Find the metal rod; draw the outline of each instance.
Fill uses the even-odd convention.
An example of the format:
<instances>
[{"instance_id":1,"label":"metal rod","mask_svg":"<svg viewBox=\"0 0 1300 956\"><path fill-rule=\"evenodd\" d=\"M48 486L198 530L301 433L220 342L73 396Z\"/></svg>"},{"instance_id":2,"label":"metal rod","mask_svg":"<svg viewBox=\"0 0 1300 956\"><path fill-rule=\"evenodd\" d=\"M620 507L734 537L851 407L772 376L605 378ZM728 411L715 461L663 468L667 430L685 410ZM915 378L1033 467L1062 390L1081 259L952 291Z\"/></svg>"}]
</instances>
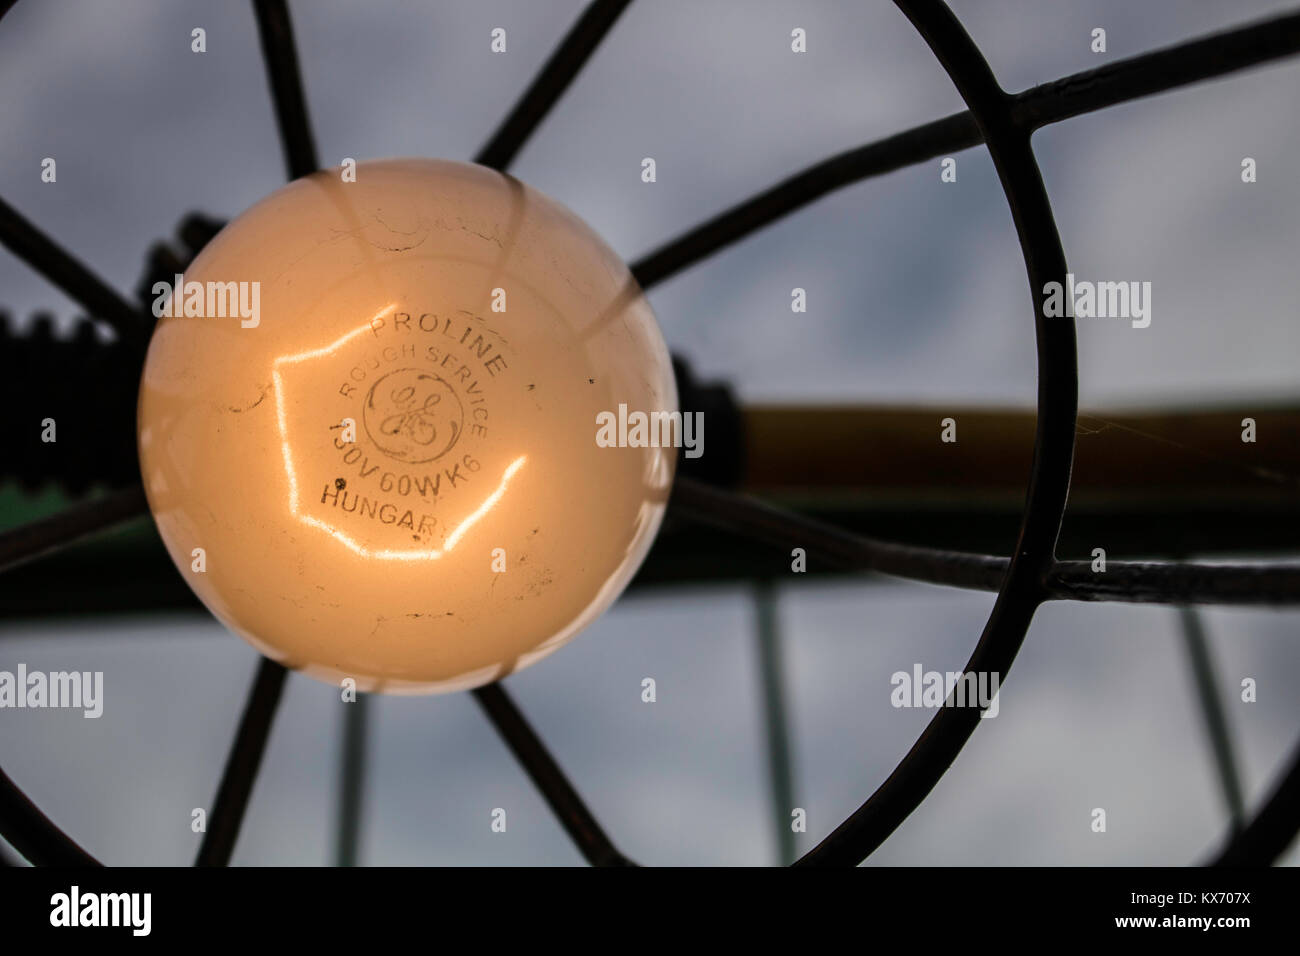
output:
<instances>
[{"instance_id":1,"label":"metal rod","mask_svg":"<svg viewBox=\"0 0 1300 956\"><path fill-rule=\"evenodd\" d=\"M133 519L147 512L148 508L142 485L135 486L111 492L101 497L86 500L70 506L53 515L0 532L0 571L7 571L22 564L70 545L88 536Z\"/></svg>"},{"instance_id":2,"label":"metal rod","mask_svg":"<svg viewBox=\"0 0 1300 956\"><path fill-rule=\"evenodd\" d=\"M797 855L790 815L794 805L788 722L785 704L784 671L782 663L778 622L776 589L771 580L763 580L757 585L755 593L757 647L764 706L764 714L773 817L776 830L778 863L783 866L792 863Z\"/></svg>"},{"instance_id":3,"label":"metal rod","mask_svg":"<svg viewBox=\"0 0 1300 956\"><path fill-rule=\"evenodd\" d=\"M1300 602L1300 565L1294 563L1246 564L1205 564L1178 562L1139 562L1107 561L1105 573L1094 572L1089 561L1056 562L1046 579L1049 600L1118 601L1134 603L1233 605L1285 605Z\"/></svg>"},{"instance_id":4,"label":"metal rod","mask_svg":"<svg viewBox=\"0 0 1300 956\"><path fill-rule=\"evenodd\" d=\"M0 242L91 313L106 322L123 340L142 347L152 326L148 318L6 203L0 200ZM0 0L0 20L9 12L16 0Z\"/></svg>"},{"instance_id":5,"label":"metal rod","mask_svg":"<svg viewBox=\"0 0 1300 956\"><path fill-rule=\"evenodd\" d=\"M1216 673L1210 649L1200 616L1193 607L1180 606L1178 612L1198 700L1214 759L1222 794L1233 831L1239 830L1244 824L1245 815L1243 794L1227 719L1218 695Z\"/></svg>"},{"instance_id":6,"label":"metal rod","mask_svg":"<svg viewBox=\"0 0 1300 956\"><path fill-rule=\"evenodd\" d=\"M783 548L803 548L811 562L823 562L844 570L870 571L923 582L986 591L999 591L1011 562L1005 557L894 543L846 531L836 526L743 495L686 478L677 478L669 505L671 514ZM1250 564L1212 564L1108 561L1104 572L1094 571L1092 561L1052 561L1043 578L1042 600L1112 601L1133 603L1282 604L1300 602L1300 565L1292 563Z\"/></svg>"},{"instance_id":7,"label":"metal rod","mask_svg":"<svg viewBox=\"0 0 1300 956\"><path fill-rule=\"evenodd\" d=\"M504 171L561 96L628 5L631 0L596 0L589 4L509 114L475 158L476 163Z\"/></svg>"},{"instance_id":8,"label":"metal rod","mask_svg":"<svg viewBox=\"0 0 1300 956\"><path fill-rule=\"evenodd\" d=\"M8 843L33 865L44 866L75 867L100 866L99 862L65 834L32 803L2 770L0 770L0 832Z\"/></svg>"},{"instance_id":9,"label":"metal rod","mask_svg":"<svg viewBox=\"0 0 1300 956\"><path fill-rule=\"evenodd\" d=\"M984 139L971 112L966 110L839 154L808 168L665 243L635 262L631 270L644 290L776 220L843 186L978 145ZM1074 74L1011 97L1012 123L1027 130L1276 59L1300 51L1299 14L1292 14L1197 39L1113 63L1106 67ZM1221 43L1227 52L1215 52Z\"/></svg>"},{"instance_id":10,"label":"metal rod","mask_svg":"<svg viewBox=\"0 0 1300 956\"><path fill-rule=\"evenodd\" d=\"M97 318L108 324L122 340L141 349L153 324L142 311L131 304L85 266L6 202L0 199L0 243Z\"/></svg>"},{"instance_id":11,"label":"metal rod","mask_svg":"<svg viewBox=\"0 0 1300 956\"><path fill-rule=\"evenodd\" d=\"M1287 769L1263 806L1245 828L1231 835L1218 855L1211 860L1209 865L1220 867L1262 867L1272 865L1294 840L1300 825L1300 744L1292 754Z\"/></svg>"},{"instance_id":12,"label":"metal rod","mask_svg":"<svg viewBox=\"0 0 1300 956\"><path fill-rule=\"evenodd\" d=\"M337 837L335 857L337 867L351 867L357 865L364 776L366 767L366 742L368 718L369 695L359 692L356 699L344 706L342 748L338 784L339 800Z\"/></svg>"},{"instance_id":13,"label":"metal rod","mask_svg":"<svg viewBox=\"0 0 1300 956\"><path fill-rule=\"evenodd\" d=\"M845 569L875 571L909 579L980 590L998 590L1009 566L1006 558L903 545L854 534L833 525L767 504L751 497L680 476L675 480L668 513L781 547L805 549L810 563L823 562Z\"/></svg>"},{"instance_id":14,"label":"metal rod","mask_svg":"<svg viewBox=\"0 0 1300 956\"><path fill-rule=\"evenodd\" d=\"M289 179L293 180L314 172L319 168L314 138L311 131L292 26L286 0L254 0L254 9L267 71Z\"/></svg>"},{"instance_id":15,"label":"metal rod","mask_svg":"<svg viewBox=\"0 0 1300 956\"><path fill-rule=\"evenodd\" d=\"M587 861L594 866L631 866L635 865L616 848L595 819L554 759L500 684L494 683L475 689L473 693L502 738L541 792L557 818Z\"/></svg>"},{"instance_id":16,"label":"metal rod","mask_svg":"<svg viewBox=\"0 0 1300 956\"><path fill-rule=\"evenodd\" d=\"M1288 56L1300 50L1300 13L1293 12L1165 47L1037 86L1015 95L1011 107L1013 119L1021 127L1033 129L1143 97L1183 87Z\"/></svg>"},{"instance_id":17,"label":"metal rod","mask_svg":"<svg viewBox=\"0 0 1300 956\"><path fill-rule=\"evenodd\" d=\"M978 122L1007 199L1024 256L1034 308L1038 371L1037 431L1023 517L1016 546L992 612L964 671L976 674L997 674L1004 681L1045 592L1044 581L1055 560L1054 552L1068 492L1077 414L1077 356L1074 321L1047 317L1036 293L1049 279L1063 282L1067 268L1049 199L1026 132L1013 125L1006 107L1007 101L985 59L950 9L940 0L894 0L933 51ZM941 707L895 770L857 810L799 862L810 865L854 866L876 849L926 797L946 772L980 721L979 707Z\"/></svg>"},{"instance_id":18,"label":"metal rod","mask_svg":"<svg viewBox=\"0 0 1300 956\"><path fill-rule=\"evenodd\" d=\"M262 657L225 767L195 866L228 866L239 833L281 696L287 672L283 665Z\"/></svg>"},{"instance_id":19,"label":"metal rod","mask_svg":"<svg viewBox=\"0 0 1300 956\"><path fill-rule=\"evenodd\" d=\"M876 176L980 144L982 138L973 116L964 111L841 153L805 169L670 240L634 262L630 269L643 290L648 289L716 252L837 189Z\"/></svg>"}]
</instances>

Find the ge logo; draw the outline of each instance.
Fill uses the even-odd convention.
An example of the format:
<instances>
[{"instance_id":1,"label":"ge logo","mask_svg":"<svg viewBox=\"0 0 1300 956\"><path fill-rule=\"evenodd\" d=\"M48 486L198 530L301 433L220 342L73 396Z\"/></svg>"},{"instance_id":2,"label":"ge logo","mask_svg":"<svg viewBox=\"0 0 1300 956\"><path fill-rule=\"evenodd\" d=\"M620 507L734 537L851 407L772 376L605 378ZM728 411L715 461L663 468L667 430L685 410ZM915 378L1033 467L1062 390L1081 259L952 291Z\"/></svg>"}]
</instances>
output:
<instances>
[{"instance_id":1,"label":"ge logo","mask_svg":"<svg viewBox=\"0 0 1300 956\"><path fill-rule=\"evenodd\" d=\"M367 394L363 410L363 423L369 437L384 454L400 462L419 463L435 460L450 450L457 440L463 425L463 409L456 393L447 382L438 376L417 369L407 368L390 372L376 381Z\"/></svg>"}]
</instances>

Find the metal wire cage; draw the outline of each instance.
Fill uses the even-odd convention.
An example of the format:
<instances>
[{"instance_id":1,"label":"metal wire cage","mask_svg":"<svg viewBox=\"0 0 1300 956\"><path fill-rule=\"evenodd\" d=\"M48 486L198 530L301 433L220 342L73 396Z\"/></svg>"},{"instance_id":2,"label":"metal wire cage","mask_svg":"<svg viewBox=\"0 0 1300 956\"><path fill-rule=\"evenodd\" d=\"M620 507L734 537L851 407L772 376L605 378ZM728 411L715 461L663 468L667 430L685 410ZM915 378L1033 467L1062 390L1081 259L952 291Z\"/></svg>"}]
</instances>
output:
<instances>
[{"instance_id":1,"label":"metal wire cage","mask_svg":"<svg viewBox=\"0 0 1300 956\"><path fill-rule=\"evenodd\" d=\"M1048 317L1035 298L1038 387L1034 452L1016 546L1010 557L897 544L854 533L692 478L679 477L670 502L670 513L766 543L798 542L824 564L932 583L997 592L997 599L964 671L1007 674L1038 606L1049 600L1150 602L1168 604L1288 604L1300 601L1300 564L1111 563L1105 575L1092 574L1088 562L1057 560L1055 553L1070 486L1075 444L1078 366L1073 319ZM1063 279L1068 269L1049 200L1031 145L1031 135L1045 125L1300 53L1300 11L1192 40L1012 94L1002 91L982 54L942 0L894 0L952 79L968 110L832 156L673 239L631 266L643 290L839 187L980 144L988 149L1008 201L1021 246L1031 291ZM804 865L853 865L865 860L923 800L944 775L979 723L979 707L942 707L892 773L846 820L797 862ZM288 672L281 665L263 658L250 690L195 864L224 865L230 861ZM633 865L611 841L502 686L493 683L472 692L585 858L594 865ZM474 161L504 172L631 1L593 0ZM0 242L113 329L124 346L142 358L151 320L0 199ZM289 179L318 170L286 0L253 0ZM0 570L6 570L147 512L139 483L0 534ZM1265 865L1278 858L1300 827L1300 749L1252 820L1234 831L1211 862L1218 865ZM30 862L40 865L98 865L98 861L56 826L0 770L0 834ZM16 0L0 0L1 18Z\"/></svg>"}]
</instances>

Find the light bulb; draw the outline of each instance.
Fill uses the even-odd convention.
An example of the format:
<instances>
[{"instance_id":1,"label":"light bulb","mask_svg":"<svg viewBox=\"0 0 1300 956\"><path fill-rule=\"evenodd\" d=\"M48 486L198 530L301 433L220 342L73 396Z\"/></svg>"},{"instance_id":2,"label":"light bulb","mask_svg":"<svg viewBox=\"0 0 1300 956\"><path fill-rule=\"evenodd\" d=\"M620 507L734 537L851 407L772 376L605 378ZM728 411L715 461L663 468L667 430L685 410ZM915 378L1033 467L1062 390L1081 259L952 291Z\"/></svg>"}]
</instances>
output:
<instances>
[{"instance_id":1,"label":"light bulb","mask_svg":"<svg viewBox=\"0 0 1300 956\"><path fill-rule=\"evenodd\" d=\"M514 179L468 163L392 159L357 165L354 180L336 168L285 185L234 220L211 241L171 290L155 286L157 322L143 370L137 440L148 502L166 547L193 590L218 619L271 659L326 681L355 680L358 689L416 693L470 688L513 672L560 647L609 606L637 570L661 521L677 460L671 447L601 447L597 416L620 409L675 412L677 399L670 359L650 308L624 263L576 215Z\"/></svg>"}]
</instances>

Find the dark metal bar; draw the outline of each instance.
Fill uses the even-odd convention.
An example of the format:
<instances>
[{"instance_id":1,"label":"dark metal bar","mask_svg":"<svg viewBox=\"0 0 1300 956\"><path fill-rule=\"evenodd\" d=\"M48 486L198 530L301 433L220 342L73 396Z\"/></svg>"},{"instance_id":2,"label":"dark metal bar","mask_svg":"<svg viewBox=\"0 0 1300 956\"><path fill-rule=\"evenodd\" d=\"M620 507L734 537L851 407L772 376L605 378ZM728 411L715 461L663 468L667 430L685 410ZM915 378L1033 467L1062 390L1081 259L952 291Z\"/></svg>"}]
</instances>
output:
<instances>
[{"instance_id":1,"label":"dark metal bar","mask_svg":"<svg viewBox=\"0 0 1300 956\"><path fill-rule=\"evenodd\" d=\"M366 759L367 712L369 705L369 695L360 692L355 700L344 707L342 750L338 783L339 797L339 811L335 859L338 867L349 867L357 865L361 809Z\"/></svg>"},{"instance_id":2,"label":"dark metal bar","mask_svg":"<svg viewBox=\"0 0 1300 956\"><path fill-rule=\"evenodd\" d=\"M776 220L843 186L977 145L984 140L970 111L960 112L843 153L808 168L669 241L634 263L631 270L644 290ZM1072 75L1013 96L1010 103L1014 124L1030 129L1273 60L1300 51L1296 25L1300 14L1293 14L1204 37Z\"/></svg>"},{"instance_id":3,"label":"dark metal bar","mask_svg":"<svg viewBox=\"0 0 1300 956\"><path fill-rule=\"evenodd\" d=\"M1180 562L1147 563L1141 562L1107 562L1105 573L1094 572L1088 561L1057 562L1047 576L1048 598L1056 600L1113 601L1136 603L1233 605L1279 605L1300 603L1300 564L1203 564Z\"/></svg>"},{"instance_id":4,"label":"dark metal bar","mask_svg":"<svg viewBox=\"0 0 1300 956\"><path fill-rule=\"evenodd\" d=\"M1244 829L1230 836L1224 847L1209 865L1221 867L1259 867L1272 865L1294 840L1300 827L1300 745L1291 756L1288 769L1261 809Z\"/></svg>"},{"instance_id":5,"label":"dark metal bar","mask_svg":"<svg viewBox=\"0 0 1300 956\"><path fill-rule=\"evenodd\" d=\"M126 342L141 348L152 326L152 319L121 297L118 293L7 203L0 199L0 243L86 309L91 314L104 321Z\"/></svg>"},{"instance_id":6,"label":"dark metal bar","mask_svg":"<svg viewBox=\"0 0 1300 956\"><path fill-rule=\"evenodd\" d=\"M611 842L546 748L500 684L496 683L474 689L475 698L491 720L501 736L545 798L548 804L588 862L594 866L635 866Z\"/></svg>"},{"instance_id":7,"label":"dark metal bar","mask_svg":"<svg viewBox=\"0 0 1300 956\"><path fill-rule=\"evenodd\" d=\"M804 548L810 563L823 562L845 569L872 571L925 582L981 590L998 591L1009 565L1005 558L896 544L848 532L836 526L761 502L751 497L679 476L675 481L669 505L670 514L740 534L748 538L789 549Z\"/></svg>"},{"instance_id":8,"label":"dark metal bar","mask_svg":"<svg viewBox=\"0 0 1300 956\"><path fill-rule=\"evenodd\" d=\"M287 671L281 664L262 657L237 733L226 763L208 824L196 861L195 866L228 866L237 839L283 689Z\"/></svg>"},{"instance_id":9,"label":"dark metal bar","mask_svg":"<svg viewBox=\"0 0 1300 956\"><path fill-rule=\"evenodd\" d=\"M1038 292L1049 279L1064 282L1066 263L1050 204L1026 131L1017 128L1010 119L1006 97L981 53L946 4L938 0L894 0L924 38L978 121L1008 201L1024 255L1034 307L1038 370L1038 412L1034 454L1020 534L1003 585L979 641L965 667L965 672L998 674L1004 681L1038 606L1046 595L1043 580L1055 561L1054 552L1068 493L1077 414L1077 356L1074 321L1046 317ZM878 847L927 796L952 763L980 721L979 707L941 707L909 752L869 799L799 862L810 865L856 865Z\"/></svg>"},{"instance_id":10,"label":"dark metal bar","mask_svg":"<svg viewBox=\"0 0 1300 956\"><path fill-rule=\"evenodd\" d=\"M1206 635L1198 612L1193 607L1181 606L1178 611L1197 695L1214 759L1220 785L1233 830L1238 830L1244 825L1245 815L1243 794L1226 716L1218 695L1216 673Z\"/></svg>"},{"instance_id":11,"label":"dark metal bar","mask_svg":"<svg viewBox=\"0 0 1300 956\"><path fill-rule=\"evenodd\" d=\"M797 855L790 814L794 806L788 723L785 705L784 672L781 664L780 637L777 621L776 589L771 580L763 580L757 587L755 597L759 667L761 675L773 815L777 838L778 863L783 866L792 863Z\"/></svg>"},{"instance_id":12,"label":"dark metal bar","mask_svg":"<svg viewBox=\"0 0 1300 956\"><path fill-rule=\"evenodd\" d=\"M779 508L744 495L685 478L677 478L669 506L674 515L784 548L804 547L810 562L822 562L843 570L868 571L934 584L997 592L1011 563L1006 557L899 544L849 532L822 521ZM1144 603L1251 605L1300 603L1300 564L1213 564L1107 561L1106 572L1094 572L1090 561L1054 561L1044 576L1042 599Z\"/></svg>"},{"instance_id":13,"label":"dark metal bar","mask_svg":"<svg viewBox=\"0 0 1300 956\"><path fill-rule=\"evenodd\" d=\"M130 304L77 260L55 243L4 201L0 199L0 243L28 264L94 315L108 323L123 340L137 344L144 343L152 324L143 313ZM5 16L17 0L0 0L0 19Z\"/></svg>"},{"instance_id":14,"label":"dark metal bar","mask_svg":"<svg viewBox=\"0 0 1300 956\"><path fill-rule=\"evenodd\" d=\"M32 803L2 770L0 770L0 832L13 848L35 866L77 867L98 866L102 865L65 834Z\"/></svg>"},{"instance_id":15,"label":"dark metal bar","mask_svg":"<svg viewBox=\"0 0 1300 956\"><path fill-rule=\"evenodd\" d=\"M286 0L254 0L254 9L273 99L289 179L293 180L314 172L319 169L315 143L311 130L291 22Z\"/></svg>"},{"instance_id":16,"label":"dark metal bar","mask_svg":"<svg viewBox=\"0 0 1300 956\"><path fill-rule=\"evenodd\" d=\"M1010 109L1017 125L1032 129L1154 94L1164 92L1278 59L1300 52L1300 13L1292 13L1186 41L1034 87L1015 95Z\"/></svg>"},{"instance_id":17,"label":"dark metal bar","mask_svg":"<svg viewBox=\"0 0 1300 956\"><path fill-rule=\"evenodd\" d=\"M982 143L978 126L968 111L934 121L837 155L805 169L669 241L636 261L630 268L642 289L647 289L716 252L837 189L876 176Z\"/></svg>"},{"instance_id":18,"label":"dark metal bar","mask_svg":"<svg viewBox=\"0 0 1300 956\"><path fill-rule=\"evenodd\" d=\"M487 143L475 157L474 162L502 171L508 167L529 137L549 112L628 5L631 0L593 0L544 65L527 90Z\"/></svg>"},{"instance_id":19,"label":"dark metal bar","mask_svg":"<svg viewBox=\"0 0 1300 956\"><path fill-rule=\"evenodd\" d=\"M142 486L136 485L75 504L53 515L0 532L0 571L5 571L74 543L83 538L134 518L148 511L148 506Z\"/></svg>"}]
</instances>

